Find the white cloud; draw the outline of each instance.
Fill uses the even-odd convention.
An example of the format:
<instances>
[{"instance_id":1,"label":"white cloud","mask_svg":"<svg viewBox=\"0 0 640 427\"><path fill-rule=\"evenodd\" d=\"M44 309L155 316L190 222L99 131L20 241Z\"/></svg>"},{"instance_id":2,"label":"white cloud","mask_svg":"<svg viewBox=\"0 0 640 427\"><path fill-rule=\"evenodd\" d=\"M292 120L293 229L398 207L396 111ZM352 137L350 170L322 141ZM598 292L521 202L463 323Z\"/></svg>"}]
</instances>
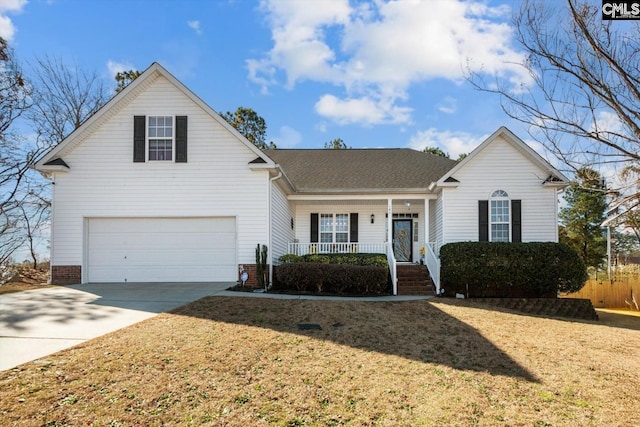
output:
<instances>
[{"instance_id":1,"label":"white cloud","mask_svg":"<svg viewBox=\"0 0 640 427\"><path fill-rule=\"evenodd\" d=\"M322 133L326 133L328 130L328 125L325 121L318 123L314 126L315 130L316 130Z\"/></svg>"},{"instance_id":2,"label":"white cloud","mask_svg":"<svg viewBox=\"0 0 640 427\"><path fill-rule=\"evenodd\" d=\"M7 13L17 13L21 12L25 5L27 4L27 0L0 0L0 37L1 37L8 41L12 40L16 30L11 20L7 15Z\"/></svg>"},{"instance_id":3,"label":"white cloud","mask_svg":"<svg viewBox=\"0 0 640 427\"><path fill-rule=\"evenodd\" d=\"M279 130L279 134L272 139L278 148L293 148L299 145L302 141L302 136L299 132L292 128L288 126L282 126Z\"/></svg>"},{"instance_id":4,"label":"white cloud","mask_svg":"<svg viewBox=\"0 0 640 427\"><path fill-rule=\"evenodd\" d=\"M193 21L187 21L187 25L199 35L201 35L203 32L200 21L196 20L191 20Z\"/></svg>"},{"instance_id":5,"label":"white cloud","mask_svg":"<svg viewBox=\"0 0 640 427\"><path fill-rule=\"evenodd\" d=\"M440 131L434 128L430 128L419 132L410 138L409 147L418 150L422 150L427 147L437 147L450 154L451 159L457 159L460 154L468 154L485 140L489 135L476 136L466 132L450 131Z\"/></svg>"},{"instance_id":6,"label":"white cloud","mask_svg":"<svg viewBox=\"0 0 640 427\"><path fill-rule=\"evenodd\" d=\"M108 60L107 65L108 72L110 77L113 78L120 72L131 70L135 70L136 68L128 62L119 62Z\"/></svg>"},{"instance_id":7,"label":"white cloud","mask_svg":"<svg viewBox=\"0 0 640 427\"><path fill-rule=\"evenodd\" d=\"M507 6L489 7L484 2L455 0L443 1L379 1L351 6L348 0L338 0L318 2L304 2L293 0L263 0L261 4L271 28L273 47L261 58L254 58L247 61L250 79L263 87L281 84L289 89L306 80L333 84L344 91L340 105L353 105L357 99L361 108L370 99L378 100L376 112L384 117L397 117L407 122L411 119L409 114L396 115L397 102L406 99L408 88L414 83L439 78L462 81L466 66L472 70L503 75L517 83L529 83L529 77L514 64L522 61L524 57L511 46L512 30L506 23L510 10ZM340 119L333 111L321 110L318 113L339 122L352 122L357 113ZM334 94L331 100L336 105L338 95ZM361 115L365 123L370 123L371 119ZM286 77L278 79L278 71ZM318 103L326 103L328 99L321 99Z\"/></svg>"},{"instance_id":8,"label":"white cloud","mask_svg":"<svg viewBox=\"0 0 640 427\"><path fill-rule=\"evenodd\" d=\"M446 97L437 105L437 109L441 112L445 113L446 114L454 114L457 110L457 101L455 98L451 97Z\"/></svg>"},{"instance_id":9,"label":"white cloud","mask_svg":"<svg viewBox=\"0 0 640 427\"><path fill-rule=\"evenodd\" d=\"M600 111L596 117L596 121L592 127L592 131L606 132L610 132L620 134L625 134L626 132L625 128L618 115L610 111Z\"/></svg>"},{"instance_id":10,"label":"white cloud","mask_svg":"<svg viewBox=\"0 0 640 427\"><path fill-rule=\"evenodd\" d=\"M387 101L378 101L368 97L340 99L332 95L328 94L321 97L315 106L315 111L320 115L333 120L341 124L359 123L369 125L388 123L404 123L409 120L411 109L407 107L399 107L394 105L390 105Z\"/></svg>"}]
</instances>

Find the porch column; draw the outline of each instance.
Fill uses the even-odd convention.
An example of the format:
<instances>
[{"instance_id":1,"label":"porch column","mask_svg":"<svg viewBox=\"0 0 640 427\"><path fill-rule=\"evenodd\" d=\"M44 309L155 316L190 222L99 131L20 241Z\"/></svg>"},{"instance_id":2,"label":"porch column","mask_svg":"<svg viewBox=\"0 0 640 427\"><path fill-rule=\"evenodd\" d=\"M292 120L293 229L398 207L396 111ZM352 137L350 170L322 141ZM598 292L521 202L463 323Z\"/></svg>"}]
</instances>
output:
<instances>
[{"instance_id":1,"label":"porch column","mask_svg":"<svg viewBox=\"0 0 640 427\"><path fill-rule=\"evenodd\" d=\"M392 199L388 199L387 202L387 241L392 244Z\"/></svg>"},{"instance_id":2,"label":"porch column","mask_svg":"<svg viewBox=\"0 0 640 427\"><path fill-rule=\"evenodd\" d=\"M430 214L429 209L429 199L425 197L424 204L424 231L425 243L425 247L429 244L430 238L430 230L429 223L430 219L429 214Z\"/></svg>"}]
</instances>

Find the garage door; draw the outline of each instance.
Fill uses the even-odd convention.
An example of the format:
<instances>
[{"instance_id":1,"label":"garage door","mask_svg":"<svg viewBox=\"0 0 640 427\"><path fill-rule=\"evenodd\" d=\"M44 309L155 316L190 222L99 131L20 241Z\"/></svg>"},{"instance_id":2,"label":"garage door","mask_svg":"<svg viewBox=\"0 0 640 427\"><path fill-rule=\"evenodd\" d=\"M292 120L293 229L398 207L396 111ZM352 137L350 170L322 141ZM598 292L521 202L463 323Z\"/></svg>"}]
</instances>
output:
<instances>
[{"instance_id":1,"label":"garage door","mask_svg":"<svg viewBox=\"0 0 640 427\"><path fill-rule=\"evenodd\" d=\"M88 220L88 256L88 282L190 282L233 281L237 280L236 244L235 218L101 218Z\"/></svg>"}]
</instances>

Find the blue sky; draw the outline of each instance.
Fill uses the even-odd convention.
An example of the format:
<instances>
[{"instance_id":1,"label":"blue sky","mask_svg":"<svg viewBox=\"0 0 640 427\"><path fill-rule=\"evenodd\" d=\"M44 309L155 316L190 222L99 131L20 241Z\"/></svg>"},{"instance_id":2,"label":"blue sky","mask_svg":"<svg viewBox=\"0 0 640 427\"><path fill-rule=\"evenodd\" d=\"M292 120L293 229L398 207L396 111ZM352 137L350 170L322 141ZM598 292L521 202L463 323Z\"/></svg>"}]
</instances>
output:
<instances>
[{"instance_id":1,"label":"blue sky","mask_svg":"<svg viewBox=\"0 0 640 427\"><path fill-rule=\"evenodd\" d=\"M87 70L96 70L110 85L117 70L129 69L143 70L156 60L217 111L233 111L239 106L251 107L267 121L267 141L273 140L281 148L321 148L326 142L338 137L354 148L438 146L455 157L472 149L503 124L526 140L526 130L503 114L497 96L475 90L462 77L468 63L475 70L505 76L516 85L530 81L513 63L522 59L509 25L512 10L521 2L501 0L474 1L444 0L440 1L270 0L0 0L0 35L8 39L26 72L36 56L50 55Z\"/></svg>"}]
</instances>

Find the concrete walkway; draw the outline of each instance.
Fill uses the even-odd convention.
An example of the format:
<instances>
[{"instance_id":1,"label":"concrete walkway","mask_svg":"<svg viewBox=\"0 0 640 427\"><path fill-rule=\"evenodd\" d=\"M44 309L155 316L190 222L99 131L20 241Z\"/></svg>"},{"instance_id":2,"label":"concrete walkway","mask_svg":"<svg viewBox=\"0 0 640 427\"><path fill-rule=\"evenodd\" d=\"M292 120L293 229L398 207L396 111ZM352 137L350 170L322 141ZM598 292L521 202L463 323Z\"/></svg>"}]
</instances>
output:
<instances>
[{"instance_id":1,"label":"concrete walkway","mask_svg":"<svg viewBox=\"0 0 640 427\"><path fill-rule=\"evenodd\" d=\"M140 283L92 284L57 287L0 295L0 371L10 369L20 364L25 363L73 346L88 340L125 327L206 296L223 296L284 299L312 299L329 300L334 299L368 301L395 301L425 299L430 297L376 297L356 298L234 292L225 290L234 284L219 282L215 283Z\"/></svg>"}]
</instances>

